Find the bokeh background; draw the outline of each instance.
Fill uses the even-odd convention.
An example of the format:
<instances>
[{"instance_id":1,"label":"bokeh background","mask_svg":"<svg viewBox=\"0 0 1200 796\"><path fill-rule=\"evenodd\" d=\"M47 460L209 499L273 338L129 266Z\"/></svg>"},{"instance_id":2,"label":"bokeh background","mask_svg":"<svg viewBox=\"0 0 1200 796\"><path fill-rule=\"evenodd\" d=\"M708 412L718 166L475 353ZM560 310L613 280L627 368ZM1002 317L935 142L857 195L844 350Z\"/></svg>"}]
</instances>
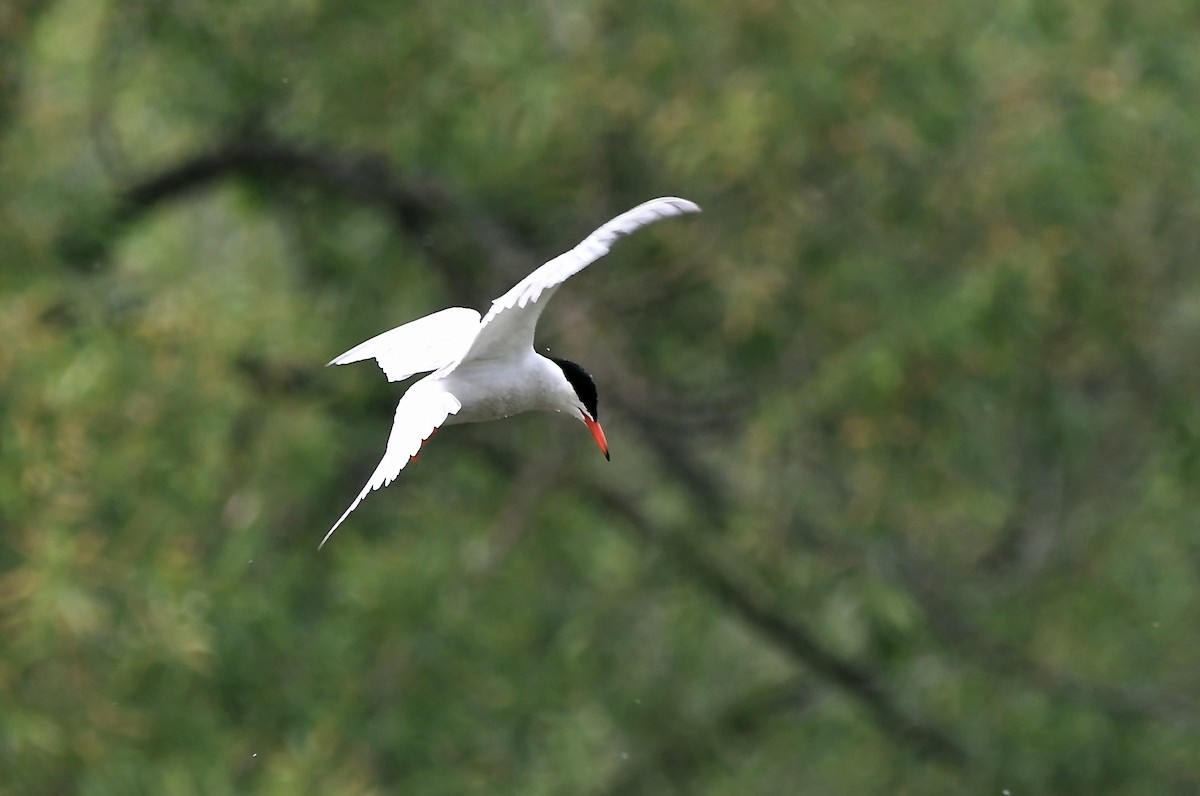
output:
<instances>
[{"instance_id":1,"label":"bokeh background","mask_svg":"<svg viewBox=\"0 0 1200 796\"><path fill-rule=\"evenodd\" d=\"M1200 5L1188 0L1047 0L1043 2L573 0L519 4L358 0L1 0L0 46L0 794L1197 794L1200 783ZM560 291L543 320L539 343L593 371L614 460L606 464L579 423L543 415L448 429L396 483L366 500L321 553L315 546L377 464L400 390L369 363L326 371L324 362L372 334L448 305L479 307L617 212L660 194L686 196L706 211L644 229Z\"/></svg>"}]
</instances>

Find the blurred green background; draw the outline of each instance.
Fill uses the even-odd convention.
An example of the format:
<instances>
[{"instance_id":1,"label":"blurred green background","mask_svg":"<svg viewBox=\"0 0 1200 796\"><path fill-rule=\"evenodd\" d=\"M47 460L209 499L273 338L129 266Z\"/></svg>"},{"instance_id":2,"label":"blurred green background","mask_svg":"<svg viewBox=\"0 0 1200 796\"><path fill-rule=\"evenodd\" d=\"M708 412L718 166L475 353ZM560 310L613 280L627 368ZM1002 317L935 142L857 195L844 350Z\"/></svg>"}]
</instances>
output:
<instances>
[{"instance_id":1,"label":"blurred green background","mask_svg":"<svg viewBox=\"0 0 1200 796\"><path fill-rule=\"evenodd\" d=\"M0 794L1197 794L1200 775L1200 5L1182 0L1052 0L1036 3L727 0L502 4L334 0L0 0ZM368 363L326 371L326 360L377 332L448 305L479 307L618 212L660 194L692 198L706 211L644 229L561 290L544 316L539 343L593 371L614 461L606 464L579 423L538 415L447 430L392 487L371 495L319 554L315 546L379 461L400 391Z\"/></svg>"}]
</instances>

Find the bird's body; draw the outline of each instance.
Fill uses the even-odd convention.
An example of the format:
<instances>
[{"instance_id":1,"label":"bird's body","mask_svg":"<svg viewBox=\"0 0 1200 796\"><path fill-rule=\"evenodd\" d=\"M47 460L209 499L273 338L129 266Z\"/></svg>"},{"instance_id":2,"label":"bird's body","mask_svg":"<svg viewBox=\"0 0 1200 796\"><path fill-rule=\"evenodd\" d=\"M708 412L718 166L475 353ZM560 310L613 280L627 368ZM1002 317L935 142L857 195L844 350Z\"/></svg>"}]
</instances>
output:
<instances>
[{"instance_id":1,"label":"bird's body","mask_svg":"<svg viewBox=\"0 0 1200 796\"><path fill-rule=\"evenodd\" d=\"M429 379L455 396L463 407L446 421L444 425L498 420L526 411L562 411L576 398L561 370L553 361L530 349L521 356L485 360L460 366L444 376Z\"/></svg>"},{"instance_id":2,"label":"bird's body","mask_svg":"<svg viewBox=\"0 0 1200 796\"><path fill-rule=\"evenodd\" d=\"M390 381L401 381L419 373L433 371L410 387L399 401L384 456L362 491L322 540L322 546L368 493L391 482L440 426L494 420L533 410L571 413L586 425L607 459L607 442L597 419L597 394L590 376L577 364L540 355L533 348L534 329L543 307L562 282L608 252L615 240L659 219L700 211L695 204L679 198L660 198L645 203L612 219L571 250L544 264L498 299L485 317L470 308L449 308L382 333L329 362L340 365L374 358Z\"/></svg>"}]
</instances>

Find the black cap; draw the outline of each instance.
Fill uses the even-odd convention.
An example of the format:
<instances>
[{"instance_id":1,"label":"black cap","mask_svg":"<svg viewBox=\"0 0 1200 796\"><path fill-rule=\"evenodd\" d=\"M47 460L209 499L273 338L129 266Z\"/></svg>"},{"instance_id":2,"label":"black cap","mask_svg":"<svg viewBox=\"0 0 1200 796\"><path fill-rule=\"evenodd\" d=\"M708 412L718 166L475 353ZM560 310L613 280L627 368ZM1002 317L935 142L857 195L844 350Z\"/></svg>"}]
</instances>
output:
<instances>
[{"instance_id":1,"label":"black cap","mask_svg":"<svg viewBox=\"0 0 1200 796\"><path fill-rule=\"evenodd\" d=\"M598 409L597 405L598 395L593 378L579 365L571 361L550 357L551 361L558 365L593 420L598 420Z\"/></svg>"}]
</instances>

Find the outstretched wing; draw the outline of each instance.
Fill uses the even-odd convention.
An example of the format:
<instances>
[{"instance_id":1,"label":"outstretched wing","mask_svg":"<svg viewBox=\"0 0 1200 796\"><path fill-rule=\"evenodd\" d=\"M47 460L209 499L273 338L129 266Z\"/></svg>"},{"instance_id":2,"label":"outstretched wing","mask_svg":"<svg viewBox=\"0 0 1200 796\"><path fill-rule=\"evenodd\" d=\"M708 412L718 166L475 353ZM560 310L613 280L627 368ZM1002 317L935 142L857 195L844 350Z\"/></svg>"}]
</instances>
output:
<instances>
[{"instance_id":1,"label":"outstretched wing","mask_svg":"<svg viewBox=\"0 0 1200 796\"><path fill-rule=\"evenodd\" d=\"M396 409L393 424L385 452L376 469L358 496L327 533L318 548L322 547L338 527L371 491L390 484L407 464L419 452L421 446L448 417L462 409L458 399L435 382L422 381L415 384L402 397Z\"/></svg>"},{"instance_id":2,"label":"outstretched wing","mask_svg":"<svg viewBox=\"0 0 1200 796\"><path fill-rule=\"evenodd\" d=\"M481 315L474 309L452 307L418 319L382 333L358 345L332 360L328 365L342 365L374 358L391 382L401 381L415 374L437 370L462 356L478 332Z\"/></svg>"},{"instance_id":3,"label":"outstretched wing","mask_svg":"<svg viewBox=\"0 0 1200 796\"><path fill-rule=\"evenodd\" d=\"M532 347L536 323L547 301L564 281L607 253L616 240L658 220L683 214L701 212L696 204L682 198L666 197L648 201L614 218L596 230L577 246L544 264L495 301L479 326L479 331L460 361L494 358Z\"/></svg>"}]
</instances>

